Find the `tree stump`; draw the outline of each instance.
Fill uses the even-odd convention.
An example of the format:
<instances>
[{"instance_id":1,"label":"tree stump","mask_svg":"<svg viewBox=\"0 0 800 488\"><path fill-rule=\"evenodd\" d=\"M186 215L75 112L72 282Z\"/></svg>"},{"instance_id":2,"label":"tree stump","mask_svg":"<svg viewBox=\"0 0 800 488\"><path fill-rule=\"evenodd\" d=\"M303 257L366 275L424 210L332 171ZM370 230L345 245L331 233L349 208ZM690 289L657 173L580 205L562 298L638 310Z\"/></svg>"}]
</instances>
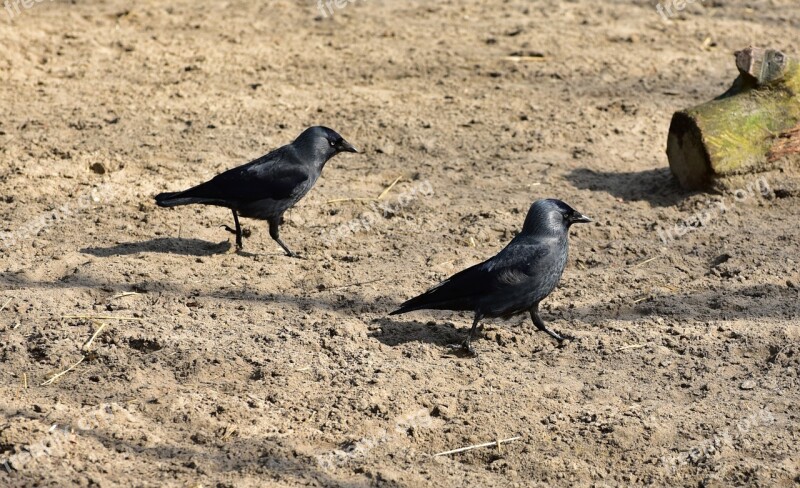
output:
<instances>
[{"instance_id":1,"label":"tree stump","mask_svg":"<svg viewBox=\"0 0 800 488\"><path fill-rule=\"evenodd\" d=\"M685 189L700 189L710 186L716 178L767 169L769 164L800 152L800 63L777 50L751 47L736 53L736 64L740 74L728 90L712 101L675 113L671 122L667 144L667 154L671 170Z\"/></svg>"}]
</instances>

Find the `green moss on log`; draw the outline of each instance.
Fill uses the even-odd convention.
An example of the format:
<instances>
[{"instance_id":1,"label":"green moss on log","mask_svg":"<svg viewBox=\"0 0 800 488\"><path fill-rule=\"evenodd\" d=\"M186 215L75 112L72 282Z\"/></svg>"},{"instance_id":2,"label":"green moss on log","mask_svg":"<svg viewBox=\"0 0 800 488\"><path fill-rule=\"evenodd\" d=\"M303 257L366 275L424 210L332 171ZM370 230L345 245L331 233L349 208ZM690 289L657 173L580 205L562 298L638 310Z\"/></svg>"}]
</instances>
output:
<instances>
[{"instance_id":1,"label":"green moss on log","mask_svg":"<svg viewBox=\"0 0 800 488\"><path fill-rule=\"evenodd\" d=\"M788 60L778 67L766 65L770 70L767 75L752 75L740 68L741 74L729 91L716 99L695 107L675 113L671 123L667 146L667 153L672 171L684 187L694 189L705 187L716 177L756 170L764 166L767 160L767 155L780 134L800 124L800 62ZM767 62L771 54L780 52L766 50ZM756 54L763 56L765 51Z\"/></svg>"}]
</instances>

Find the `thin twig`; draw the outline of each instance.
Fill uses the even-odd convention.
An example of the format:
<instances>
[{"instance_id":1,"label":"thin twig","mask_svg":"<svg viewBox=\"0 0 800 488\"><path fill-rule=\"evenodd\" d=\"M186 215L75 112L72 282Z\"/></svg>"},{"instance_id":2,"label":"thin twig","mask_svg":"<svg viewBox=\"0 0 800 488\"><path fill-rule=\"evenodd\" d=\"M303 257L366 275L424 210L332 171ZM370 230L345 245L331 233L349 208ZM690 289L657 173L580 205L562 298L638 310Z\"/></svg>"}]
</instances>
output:
<instances>
[{"instance_id":1,"label":"thin twig","mask_svg":"<svg viewBox=\"0 0 800 488\"><path fill-rule=\"evenodd\" d=\"M648 263L656 259L658 259L659 256L654 256L654 257L647 259L634 265L633 267L638 267Z\"/></svg>"},{"instance_id":2,"label":"thin twig","mask_svg":"<svg viewBox=\"0 0 800 488\"><path fill-rule=\"evenodd\" d=\"M381 281L385 278L376 278L378 279L368 280L368 281L352 283L348 284L324 289L318 291L325 291L334 290L351 287L354 286L359 286L367 284L369 284Z\"/></svg>"},{"instance_id":3,"label":"thin twig","mask_svg":"<svg viewBox=\"0 0 800 488\"><path fill-rule=\"evenodd\" d=\"M111 297L110 300L113 300L139 294L138 292L123 292L118 294Z\"/></svg>"},{"instance_id":4,"label":"thin twig","mask_svg":"<svg viewBox=\"0 0 800 488\"><path fill-rule=\"evenodd\" d=\"M13 297L9 297L1 307L0 305L0 312L2 312L11 301L12 301Z\"/></svg>"},{"instance_id":5,"label":"thin twig","mask_svg":"<svg viewBox=\"0 0 800 488\"><path fill-rule=\"evenodd\" d=\"M537 62L548 61L548 58L541 56L507 56L503 58L508 61L517 62Z\"/></svg>"},{"instance_id":6,"label":"thin twig","mask_svg":"<svg viewBox=\"0 0 800 488\"><path fill-rule=\"evenodd\" d=\"M348 202L376 202L382 199L386 196L397 183L401 180L403 176L401 175L396 178L388 187L384 189L380 195L376 198L361 197L343 198L334 199L326 201L325 204L339 203Z\"/></svg>"},{"instance_id":7,"label":"thin twig","mask_svg":"<svg viewBox=\"0 0 800 488\"><path fill-rule=\"evenodd\" d=\"M341 198L339 199L335 199L326 201L325 203L328 204L334 203L349 202L362 201L373 202L378 200L374 198Z\"/></svg>"},{"instance_id":8,"label":"thin twig","mask_svg":"<svg viewBox=\"0 0 800 488\"><path fill-rule=\"evenodd\" d=\"M27 375L26 373L23 373L23 388L26 389L28 388Z\"/></svg>"},{"instance_id":9,"label":"thin twig","mask_svg":"<svg viewBox=\"0 0 800 488\"><path fill-rule=\"evenodd\" d=\"M496 446L499 448L501 444L509 443L513 441L518 440L522 438L522 436L518 436L516 437L479 444L456 449L442 452L435 454L434 457L452 454L459 453L471 450L486 447Z\"/></svg>"},{"instance_id":10,"label":"thin twig","mask_svg":"<svg viewBox=\"0 0 800 488\"><path fill-rule=\"evenodd\" d=\"M380 200L389 193L390 190L401 180L402 176L402 175L396 178L378 197L377 200Z\"/></svg>"},{"instance_id":11,"label":"thin twig","mask_svg":"<svg viewBox=\"0 0 800 488\"><path fill-rule=\"evenodd\" d=\"M88 341L82 346L82 350L86 351L91 345L96 338L105 327L107 324L104 322L99 322L99 326L95 331Z\"/></svg>"},{"instance_id":12,"label":"thin twig","mask_svg":"<svg viewBox=\"0 0 800 488\"><path fill-rule=\"evenodd\" d=\"M51 378L40 384L40 386L46 386L51 384L58 379L75 368L81 363L85 360L86 356L82 356L77 362L65 370L52 376Z\"/></svg>"},{"instance_id":13,"label":"thin twig","mask_svg":"<svg viewBox=\"0 0 800 488\"><path fill-rule=\"evenodd\" d=\"M129 317L103 316L74 315L69 315L61 317L63 319L72 319L95 320L121 320L140 321L144 320L143 318Z\"/></svg>"},{"instance_id":14,"label":"thin twig","mask_svg":"<svg viewBox=\"0 0 800 488\"><path fill-rule=\"evenodd\" d=\"M643 344L638 344L623 346L615 350L618 352L626 350L642 348L649 344L647 343Z\"/></svg>"}]
</instances>

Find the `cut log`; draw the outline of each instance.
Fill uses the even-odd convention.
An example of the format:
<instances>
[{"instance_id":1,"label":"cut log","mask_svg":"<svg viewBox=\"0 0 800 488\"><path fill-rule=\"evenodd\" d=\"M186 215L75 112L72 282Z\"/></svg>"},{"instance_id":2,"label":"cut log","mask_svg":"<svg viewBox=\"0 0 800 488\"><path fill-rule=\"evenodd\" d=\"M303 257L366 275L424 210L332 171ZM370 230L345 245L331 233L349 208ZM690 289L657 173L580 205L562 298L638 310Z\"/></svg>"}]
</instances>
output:
<instances>
[{"instance_id":1,"label":"cut log","mask_svg":"<svg viewBox=\"0 0 800 488\"><path fill-rule=\"evenodd\" d=\"M769 164L800 149L800 145L796 144L800 123L800 63L777 50L749 48L736 53L736 64L740 73L729 90L712 101L674 113L670 127L667 144L667 154L671 170L685 189L698 189L709 187L715 178L767 169Z\"/></svg>"}]
</instances>

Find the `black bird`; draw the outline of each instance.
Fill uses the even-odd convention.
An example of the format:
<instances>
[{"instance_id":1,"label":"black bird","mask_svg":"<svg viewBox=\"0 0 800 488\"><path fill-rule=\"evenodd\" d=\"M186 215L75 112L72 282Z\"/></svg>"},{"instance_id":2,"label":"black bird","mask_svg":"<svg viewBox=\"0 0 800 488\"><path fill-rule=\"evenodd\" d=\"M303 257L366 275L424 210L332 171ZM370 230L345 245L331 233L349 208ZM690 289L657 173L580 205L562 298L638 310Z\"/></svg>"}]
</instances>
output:
<instances>
[{"instance_id":1,"label":"black bird","mask_svg":"<svg viewBox=\"0 0 800 488\"><path fill-rule=\"evenodd\" d=\"M235 229L223 226L228 231L235 234L237 249L242 249L242 232L238 216L268 221L270 237L277 242L290 257L297 257L279 238L279 227L283 222L283 214L309 192L319 177L327 161L340 152L359 152L336 132L326 127L316 126L307 129L291 143L274 150L250 163L225 171L206 182L181 192L162 193L154 197L158 206L167 207L192 204L213 205L232 209Z\"/></svg>"},{"instance_id":2,"label":"black bird","mask_svg":"<svg viewBox=\"0 0 800 488\"><path fill-rule=\"evenodd\" d=\"M506 247L493 257L458 273L426 292L403 303L392 315L423 309L462 311L474 311L473 325L466 340L460 347L474 355L471 342L481 318L507 318L520 313L528 312L535 326L560 342L563 338L548 328L539 316L538 305L556 287L566 266L568 253L568 234L570 226L575 223L587 223L593 221L563 202L555 199L537 200L531 205L521 231Z\"/></svg>"}]
</instances>

